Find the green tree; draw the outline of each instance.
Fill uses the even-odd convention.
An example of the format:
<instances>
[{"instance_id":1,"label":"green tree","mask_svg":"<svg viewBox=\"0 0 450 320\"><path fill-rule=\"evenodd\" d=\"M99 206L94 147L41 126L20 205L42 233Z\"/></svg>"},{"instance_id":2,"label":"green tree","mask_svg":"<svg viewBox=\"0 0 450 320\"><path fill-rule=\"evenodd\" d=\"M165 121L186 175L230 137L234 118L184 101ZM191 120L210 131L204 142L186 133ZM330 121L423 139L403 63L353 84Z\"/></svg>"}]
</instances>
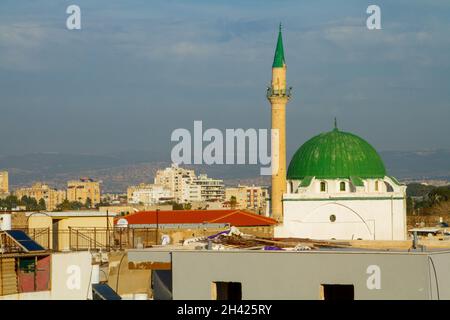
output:
<instances>
[{"instance_id":1,"label":"green tree","mask_svg":"<svg viewBox=\"0 0 450 320\"><path fill-rule=\"evenodd\" d=\"M60 204L56 207L56 211L63 211L78 210L82 209L84 206L81 202L75 201L71 202L66 199Z\"/></svg>"},{"instance_id":2,"label":"green tree","mask_svg":"<svg viewBox=\"0 0 450 320\"><path fill-rule=\"evenodd\" d=\"M62 211L69 210L70 203L66 198L62 203L58 204L55 210L58 211Z\"/></svg>"},{"instance_id":3,"label":"green tree","mask_svg":"<svg viewBox=\"0 0 450 320\"><path fill-rule=\"evenodd\" d=\"M438 204L441 202L445 201L449 201L450 197L450 186L446 186L444 187L439 187L435 188L428 194L428 198L431 204L434 205Z\"/></svg>"},{"instance_id":4,"label":"green tree","mask_svg":"<svg viewBox=\"0 0 450 320\"><path fill-rule=\"evenodd\" d=\"M176 202L173 202L172 205L173 206L173 210L183 210L184 208L183 204L180 204Z\"/></svg>"},{"instance_id":5,"label":"green tree","mask_svg":"<svg viewBox=\"0 0 450 320\"><path fill-rule=\"evenodd\" d=\"M85 206L87 208L91 208L92 206L92 201L89 197L86 199Z\"/></svg>"},{"instance_id":6,"label":"green tree","mask_svg":"<svg viewBox=\"0 0 450 320\"><path fill-rule=\"evenodd\" d=\"M83 208L84 206L81 202L77 201L73 201L75 202L71 202L71 210L79 210Z\"/></svg>"},{"instance_id":7,"label":"green tree","mask_svg":"<svg viewBox=\"0 0 450 320\"><path fill-rule=\"evenodd\" d=\"M414 213L418 215L422 215L437 214L437 212L443 212L443 214L448 213L448 209L447 209L450 205L450 185L438 187L421 185L422 184L409 184L407 190L412 189L408 192L415 195L408 196L407 201L407 214L411 214Z\"/></svg>"},{"instance_id":8,"label":"green tree","mask_svg":"<svg viewBox=\"0 0 450 320\"><path fill-rule=\"evenodd\" d=\"M426 185L419 183L411 183L407 185L407 191L406 189L407 196L416 197L425 197L436 187L434 187L430 185Z\"/></svg>"},{"instance_id":9,"label":"green tree","mask_svg":"<svg viewBox=\"0 0 450 320\"><path fill-rule=\"evenodd\" d=\"M20 200L15 196L14 195L10 195L3 199L0 199L0 207L5 209L7 210L11 210L21 204Z\"/></svg>"},{"instance_id":10,"label":"green tree","mask_svg":"<svg viewBox=\"0 0 450 320\"><path fill-rule=\"evenodd\" d=\"M38 203L39 210L46 210L46 204L44 199L42 198L41 198Z\"/></svg>"},{"instance_id":11,"label":"green tree","mask_svg":"<svg viewBox=\"0 0 450 320\"><path fill-rule=\"evenodd\" d=\"M20 201L21 205L24 205L28 211L35 211L40 210L37 200L34 198L26 196L23 196Z\"/></svg>"}]
</instances>

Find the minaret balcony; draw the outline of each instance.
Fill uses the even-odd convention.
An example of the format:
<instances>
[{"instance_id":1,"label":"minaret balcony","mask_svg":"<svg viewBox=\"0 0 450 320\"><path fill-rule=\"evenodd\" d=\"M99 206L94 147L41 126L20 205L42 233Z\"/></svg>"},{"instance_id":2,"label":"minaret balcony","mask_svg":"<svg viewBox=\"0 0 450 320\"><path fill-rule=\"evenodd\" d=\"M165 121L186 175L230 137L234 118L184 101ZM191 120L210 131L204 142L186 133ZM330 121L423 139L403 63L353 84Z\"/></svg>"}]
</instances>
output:
<instances>
[{"instance_id":1,"label":"minaret balcony","mask_svg":"<svg viewBox=\"0 0 450 320\"><path fill-rule=\"evenodd\" d=\"M276 97L285 97L290 98L291 96L292 87L290 87L287 89L275 89L271 87L268 87L267 90L266 94L267 98Z\"/></svg>"}]
</instances>

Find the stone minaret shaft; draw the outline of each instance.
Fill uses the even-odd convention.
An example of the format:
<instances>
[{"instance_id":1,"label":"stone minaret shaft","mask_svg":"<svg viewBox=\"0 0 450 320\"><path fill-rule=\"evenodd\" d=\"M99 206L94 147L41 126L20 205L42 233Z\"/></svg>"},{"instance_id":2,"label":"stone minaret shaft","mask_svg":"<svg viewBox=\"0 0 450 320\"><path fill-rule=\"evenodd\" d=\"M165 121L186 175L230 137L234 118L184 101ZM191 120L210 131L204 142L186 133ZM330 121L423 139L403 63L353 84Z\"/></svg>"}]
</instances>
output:
<instances>
[{"instance_id":1,"label":"stone minaret shaft","mask_svg":"<svg viewBox=\"0 0 450 320\"><path fill-rule=\"evenodd\" d=\"M280 25L277 44L272 69L272 78L271 85L267 91L267 97L271 105L271 126L273 134L272 139L272 180L271 203L271 213L273 218L280 222L283 220L283 208L282 199L283 195L286 191L286 133L286 118L285 113L286 109L286 105L290 97L290 89L286 85L286 65L284 57L284 53L282 40L281 23Z\"/></svg>"}]
</instances>

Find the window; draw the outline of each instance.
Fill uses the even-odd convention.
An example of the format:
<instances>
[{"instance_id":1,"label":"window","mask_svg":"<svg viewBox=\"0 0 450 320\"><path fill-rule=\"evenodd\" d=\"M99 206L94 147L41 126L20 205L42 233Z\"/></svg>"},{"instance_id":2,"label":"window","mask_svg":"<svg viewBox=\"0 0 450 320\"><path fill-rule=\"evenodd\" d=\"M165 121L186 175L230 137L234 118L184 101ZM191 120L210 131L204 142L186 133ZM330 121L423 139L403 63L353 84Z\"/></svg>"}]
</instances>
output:
<instances>
[{"instance_id":1,"label":"window","mask_svg":"<svg viewBox=\"0 0 450 320\"><path fill-rule=\"evenodd\" d=\"M341 183L340 181L340 191L346 191L346 183L342 181Z\"/></svg>"},{"instance_id":2,"label":"window","mask_svg":"<svg viewBox=\"0 0 450 320\"><path fill-rule=\"evenodd\" d=\"M336 221L336 217L333 213L332 216L331 214L329 218L331 222L335 222Z\"/></svg>"},{"instance_id":3,"label":"window","mask_svg":"<svg viewBox=\"0 0 450 320\"><path fill-rule=\"evenodd\" d=\"M239 282L213 282L212 285L212 299L215 300L242 300L242 284Z\"/></svg>"},{"instance_id":4,"label":"window","mask_svg":"<svg viewBox=\"0 0 450 320\"><path fill-rule=\"evenodd\" d=\"M320 192L325 192L326 190L326 183L322 181L321 183L320 181Z\"/></svg>"},{"instance_id":5,"label":"window","mask_svg":"<svg viewBox=\"0 0 450 320\"><path fill-rule=\"evenodd\" d=\"M343 284L323 284L322 283L320 293L322 301L323 300L354 300L354 287L353 285Z\"/></svg>"},{"instance_id":6,"label":"window","mask_svg":"<svg viewBox=\"0 0 450 320\"><path fill-rule=\"evenodd\" d=\"M375 191L379 191L379 182L377 181L375 181Z\"/></svg>"}]
</instances>

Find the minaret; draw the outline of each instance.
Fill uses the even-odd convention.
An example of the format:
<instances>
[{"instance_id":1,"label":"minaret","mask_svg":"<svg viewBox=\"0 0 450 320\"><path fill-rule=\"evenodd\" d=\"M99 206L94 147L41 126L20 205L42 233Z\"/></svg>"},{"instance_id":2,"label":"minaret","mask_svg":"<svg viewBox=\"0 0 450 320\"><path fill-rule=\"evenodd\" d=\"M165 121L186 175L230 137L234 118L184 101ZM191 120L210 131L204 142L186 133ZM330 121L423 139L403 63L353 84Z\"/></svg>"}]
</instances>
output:
<instances>
[{"instance_id":1,"label":"minaret","mask_svg":"<svg viewBox=\"0 0 450 320\"><path fill-rule=\"evenodd\" d=\"M281 223L283 219L283 212L282 197L286 190L286 144L285 115L286 105L290 97L290 88L286 88L286 66L282 39L281 24L280 22L277 44L272 69L272 80L271 85L267 90L267 97L271 105L271 112L272 144L272 180L271 203L271 216Z\"/></svg>"}]
</instances>

